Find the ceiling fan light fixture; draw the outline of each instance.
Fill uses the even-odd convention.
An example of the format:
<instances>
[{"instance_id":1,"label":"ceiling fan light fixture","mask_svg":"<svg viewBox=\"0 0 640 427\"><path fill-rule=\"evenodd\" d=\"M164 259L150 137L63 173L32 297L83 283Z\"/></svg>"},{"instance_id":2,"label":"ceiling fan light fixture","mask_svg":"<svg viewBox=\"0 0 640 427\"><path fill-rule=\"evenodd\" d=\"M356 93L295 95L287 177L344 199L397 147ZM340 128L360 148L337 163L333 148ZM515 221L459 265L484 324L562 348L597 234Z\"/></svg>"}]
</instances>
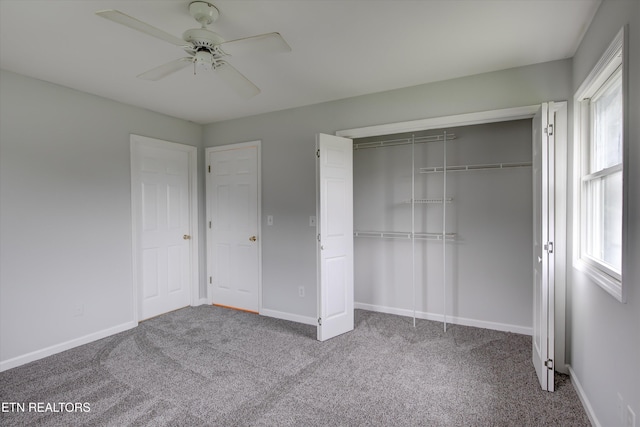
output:
<instances>
[{"instance_id":1,"label":"ceiling fan light fixture","mask_svg":"<svg viewBox=\"0 0 640 427\"><path fill-rule=\"evenodd\" d=\"M199 50L201 51L196 52L194 56L194 62L195 70L210 71L213 67L214 57L212 53L208 51L204 50Z\"/></svg>"}]
</instances>

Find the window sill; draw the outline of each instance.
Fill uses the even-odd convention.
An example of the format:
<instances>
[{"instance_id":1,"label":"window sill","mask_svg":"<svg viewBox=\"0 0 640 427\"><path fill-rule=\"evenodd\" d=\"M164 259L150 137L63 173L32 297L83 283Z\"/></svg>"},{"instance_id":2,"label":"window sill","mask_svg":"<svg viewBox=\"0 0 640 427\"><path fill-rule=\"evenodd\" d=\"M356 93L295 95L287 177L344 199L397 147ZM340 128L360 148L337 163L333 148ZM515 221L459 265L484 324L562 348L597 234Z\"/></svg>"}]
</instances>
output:
<instances>
[{"instance_id":1,"label":"window sill","mask_svg":"<svg viewBox=\"0 0 640 427\"><path fill-rule=\"evenodd\" d=\"M621 303L626 303L626 299L623 293L622 284L620 280L616 279L594 267L590 264L578 258L573 265L578 270L584 273L603 289Z\"/></svg>"}]
</instances>

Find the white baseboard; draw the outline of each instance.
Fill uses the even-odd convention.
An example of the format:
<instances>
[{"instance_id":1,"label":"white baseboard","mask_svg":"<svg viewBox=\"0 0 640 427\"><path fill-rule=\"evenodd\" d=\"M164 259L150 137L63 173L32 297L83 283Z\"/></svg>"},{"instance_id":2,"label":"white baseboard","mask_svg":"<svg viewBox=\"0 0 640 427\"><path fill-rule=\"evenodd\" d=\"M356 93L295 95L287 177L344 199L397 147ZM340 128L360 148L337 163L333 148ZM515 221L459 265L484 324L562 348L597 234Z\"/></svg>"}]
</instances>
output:
<instances>
[{"instance_id":1,"label":"white baseboard","mask_svg":"<svg viewBox=\"0 0 640 427\"><path fill-rule=\"evenodd\" d=\"M0 372L20 366L30 362L110 336L133 328L137 326L138 322L128 322L123 324L87 335L82 337L58 344L4 361L0 361ZM520 326L455 317L447 316L448 323L456 324L530 335L532 334L531 328ZM314 317L306 316L268 309L260 309L260 315L315 326L318 320ZM413 316L412 310L381 306L362 303L355 303L355 308L360 309L409 317ZM443 315L423 312L416 312L416 318L443 322ZM200 306L209 304L208 298L201 298L197 301ZM583 394L579 394L580 398L586 406ZM588 412L590 419L593 413ZM574 375L569 367L573 379ZM577 390L579 385L576 379Z\"/></svg>"},{"instance_id":2,"label":"white baseboard","mask_svg":"<svg viewBox=\"0 0 640 427\"><path fill-rule=\"evenodd\" d=\"M313 317L299 315L275 310L267 309L262 308L259 313L259 314L264 316L301 323L314 326L317 325L317 320Z\"/></svg>"},{"instance_id":3,"label":"white baseboard","mask_svg":"<svg viewBox=\"0 0 640 427\"><path fill-rule=\"evenodd\" d=\"M447 323L495 330L507 332L510 332L532 336L532 328L523 326L471 319L453 316L447 316ZM413 310L382 306L356 302L354 305L356 309L360 309L397 315L408 317L413 317ZM415 314L416 318L444 322L444 315L417 311L416 311Z\"/></svg>"},{"instance_id":4,"label":"white baseboard","mask_svg":"<svg viewBox=\"0 0 640 427\"><path fill-rule=\"evenodd\" d=\"M42 349L38 350L0 362L0 372L20 366L28 363L37 360L86 344L133 328L139 325L137 322L128 322L123 324L112 327L55 345Z\"/></svg>"},{"instance_id":5,"label":"white baseboard","mask_svg":"<svg viewBox=\"0 0 640 427\"><path fill-rule=\"evenodd\" d=\"M569 364L565 365L568 368L572 383L585 410L591 423L595 427L602 427L598 420L587 396L575 372Z\"/></svg>"}]
</instances>

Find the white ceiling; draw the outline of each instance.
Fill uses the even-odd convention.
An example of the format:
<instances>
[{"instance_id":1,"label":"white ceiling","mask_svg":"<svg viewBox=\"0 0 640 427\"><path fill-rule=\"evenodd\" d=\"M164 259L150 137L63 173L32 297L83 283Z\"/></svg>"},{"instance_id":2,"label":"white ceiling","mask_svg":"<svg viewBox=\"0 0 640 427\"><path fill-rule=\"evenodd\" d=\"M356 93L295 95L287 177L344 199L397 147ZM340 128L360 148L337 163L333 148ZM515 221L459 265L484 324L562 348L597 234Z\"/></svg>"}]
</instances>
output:
<instances>
[{"instance_id":1,"label":"white ceiling","mask_svg":"<svg viewBox=\"0 0 640 427\"><path fill-rule=\"evenodd\" d=\"M209 27L228 40L279 31L292 48L291 53L230 58L229 62L262 89L262 93L246 101L239 97L213 74L194 76L190 66L157 82L136 79L138 74L185 55L180 48L97 16L96 10L116 9L179 37L187 29L199 26L188 13L189 0L0 0L0 68L202 124L475 74L572 57L601 0L216 0L211 2L220 10L221 17Z\"/></svg>"}]
</instances>

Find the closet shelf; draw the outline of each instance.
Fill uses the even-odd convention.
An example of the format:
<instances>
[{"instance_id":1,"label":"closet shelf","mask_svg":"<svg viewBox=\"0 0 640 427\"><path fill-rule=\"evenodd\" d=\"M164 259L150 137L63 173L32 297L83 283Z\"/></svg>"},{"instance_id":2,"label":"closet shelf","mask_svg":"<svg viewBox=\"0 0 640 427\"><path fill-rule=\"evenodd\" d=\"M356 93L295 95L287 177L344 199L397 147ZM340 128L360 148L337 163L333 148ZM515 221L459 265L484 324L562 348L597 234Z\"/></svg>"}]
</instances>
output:
<instances>
[{"instance_id":1,"label":"closet shelf","mask_svg":"<svg viewBox=\"0 0 640 427\"><path fill-rule=\"evenodd\" d=\"M412 238L412 232L398 232L376 231L354 231L354 237L363 237L391 239L406 239L408 240ZM413 233L413 237L416 239L425 240L434 240L443 241L443 233ZM457 233L444 233L444 240L454 240Z\"/></svg>"},{"instance_id":2,"label":"closet shelf","mask_svg":"<svg viewBox=\"0 0 640 427\"><path fill-rule=\"evenodd\" d=\"M402 203L407 204L411 204L413 200L414 204L442 204L444 199L440 198L429 198L427 199L411 199L403 201ZM454 198L446 198L443 202L451 203L453 199Z\"/></svg>"},{"instance_id":3,"label":"closet shelf","mask_svg":"<svg viewBox=\"0 0 640 427\"><path fill-rule=\"evenodd\" d=\"M378 148L403 145L410 145L413 143L424 143L441 141L448 140L446 141L457 139L454 133L444 133L442 134L433 135L411 138L407 138L388 140L357 143L353 143L353 149L356 150L372 148Z\"/></svg>"},{"instance_id":4,"label":"closet shelf","mask_svg":"<svg viewBox=\"0 0 640 427\"><path fill-rule=\"evenodd\" d=\"M529 162L518 162L514 163L503 163L487 164L465 165L458 165L446 166L446 172L467 171L501 169L514 168L531 167L533 163ZM437 167L424 167L419 169L420 173L436 173L445 171L443 166L439 166Z\"/></svg>"}]
</instances>

